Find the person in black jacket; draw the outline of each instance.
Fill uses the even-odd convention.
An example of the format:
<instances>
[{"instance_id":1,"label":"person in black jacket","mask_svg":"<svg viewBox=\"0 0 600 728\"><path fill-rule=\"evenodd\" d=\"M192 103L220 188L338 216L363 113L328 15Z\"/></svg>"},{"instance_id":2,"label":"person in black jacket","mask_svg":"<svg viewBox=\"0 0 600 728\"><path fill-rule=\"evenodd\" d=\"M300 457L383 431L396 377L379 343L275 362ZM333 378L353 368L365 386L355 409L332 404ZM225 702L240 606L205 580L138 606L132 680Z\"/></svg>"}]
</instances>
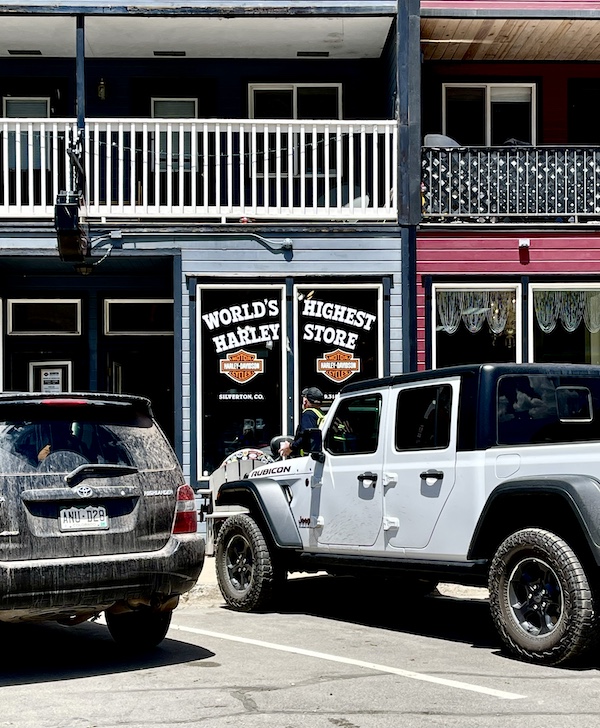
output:
<instances>
[{"instance_id":1,"label":"person in black jacket","mask_svg":"<svg viewBox=\"0 0 600 728\"><path fill-rule=\"evenodd\" d=\"M320 409L324 396L320 389L316 387L307 387L302 392L302 412L300 422L297 428L292 442L283 441L279 451L281 457L295 457L302 454L302 443L304 432L307 430L319 427L324 417L324 413Z\"/></svg>"}]
</instances>

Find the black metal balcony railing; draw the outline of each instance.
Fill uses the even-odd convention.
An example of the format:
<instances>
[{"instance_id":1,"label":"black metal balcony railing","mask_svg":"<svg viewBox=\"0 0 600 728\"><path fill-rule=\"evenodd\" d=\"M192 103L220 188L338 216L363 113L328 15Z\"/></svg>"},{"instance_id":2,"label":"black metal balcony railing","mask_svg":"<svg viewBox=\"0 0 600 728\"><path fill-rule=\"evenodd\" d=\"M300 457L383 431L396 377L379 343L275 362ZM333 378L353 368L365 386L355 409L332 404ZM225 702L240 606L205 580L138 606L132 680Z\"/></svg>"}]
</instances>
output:
<instances>
[{"instance_id":1,"label":"black metal balcony railing","mask_svg":"<svg viewBox=\"0 0 600 728\"><path fill-rule=\"evenodd\" d=\"M509 146L485 148L424 148L422 155L422 198L424 222L580 222L592 219L600 219L600 147L552 147Z\"/></svg>"}]
</instances>

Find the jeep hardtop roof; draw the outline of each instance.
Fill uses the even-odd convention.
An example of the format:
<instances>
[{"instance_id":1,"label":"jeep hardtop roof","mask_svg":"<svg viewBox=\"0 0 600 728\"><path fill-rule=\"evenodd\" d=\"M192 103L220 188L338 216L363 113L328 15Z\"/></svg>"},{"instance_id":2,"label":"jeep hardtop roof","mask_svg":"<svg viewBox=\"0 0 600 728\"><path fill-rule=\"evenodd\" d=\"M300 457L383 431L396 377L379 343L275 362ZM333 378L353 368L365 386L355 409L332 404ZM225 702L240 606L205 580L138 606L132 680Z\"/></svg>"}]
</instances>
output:
<instances>
[{"instance_id":1,"label":"jeep hardtop roof","mask_svg":"<svg viewBox=\"0 0 600 728\"><path fill-rule=\"evenodd\" d=\"M340 390L340 394L384 388L411 383L435 379L455 377L477 377L483 382L490 384L502 376L510 374L542 374L558 376L581 376L600 377L600 366L581 364L559 363L484 363L486 364L465 365L406 373L380 378L376 378L347 384Z\"/></svg>"}]
</instances>

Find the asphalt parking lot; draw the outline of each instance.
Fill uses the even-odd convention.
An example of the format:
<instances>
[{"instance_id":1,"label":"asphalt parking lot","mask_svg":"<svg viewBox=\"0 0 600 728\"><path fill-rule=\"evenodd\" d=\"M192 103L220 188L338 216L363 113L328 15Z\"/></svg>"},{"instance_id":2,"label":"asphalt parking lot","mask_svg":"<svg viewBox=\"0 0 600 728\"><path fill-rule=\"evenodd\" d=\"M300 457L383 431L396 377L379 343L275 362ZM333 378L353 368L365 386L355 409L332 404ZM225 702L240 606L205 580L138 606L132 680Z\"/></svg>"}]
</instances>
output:
<instances>
[{"instance_id":1,"label":"asphalt parking lot","mask_svg":"<svg viewBox=\"0 0 600 728\"><path fill-rule=\"evenodd\" d=\"M70 628L54 625L0 625L4 669L0 671L1 728L197 728L417 728L447 726L466 728L522 728L531 724L551 728L600 727L600 656L576 668L552 668L518 662L504 654L490 619L485 590L470 590L442 585L437 595L420 599L372 585L367 589L358 580L322 575L290 579L275 609L259 613L240 613L227 609L216 586L211 558L198 585L175 612L170 632L157 650L146 655L131 655L119 649L112 641L104 624L89 622Z\"/></svg>"}]
</instances>

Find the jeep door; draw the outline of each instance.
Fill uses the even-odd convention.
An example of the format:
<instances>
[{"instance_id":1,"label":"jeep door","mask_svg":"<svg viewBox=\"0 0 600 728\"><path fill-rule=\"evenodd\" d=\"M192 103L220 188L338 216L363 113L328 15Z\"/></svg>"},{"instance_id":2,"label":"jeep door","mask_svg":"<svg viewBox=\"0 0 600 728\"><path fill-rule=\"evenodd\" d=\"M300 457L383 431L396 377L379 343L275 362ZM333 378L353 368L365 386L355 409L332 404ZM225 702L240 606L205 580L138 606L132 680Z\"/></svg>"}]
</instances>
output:
<instances>
[{"instance_id":1,"label":"jeep door","mask_svg":"<svg viewBox=\"0 0 600 728\"><path fill-rule=\"evenodd\" d=\"M383 509L383 488L382 481L383 445L380 435L383 419L383 407L384 399L381 393L375 392L341 399L324 433L325 460L321 487L313 490L313 498L319 499L318 504L313 503L312 513L318 513L320 526L317 530L317 544L331 547L340 546L373 546L381 530Z\"/></svg>"},{"instance_id":2,"label":"jeep door","mask_svg":"<svg viewBox=\"0 0 600 728\"><path fill-rule=\"evenodd\" d=\"M456 435L460 378L449 380L419 383L398 388L390 399L388 418L390 424L385 465L384 515L386 534L386 548L423 549L427 547L439 517L455 484L456 470Z\"/></svg>"}]
</instances>

